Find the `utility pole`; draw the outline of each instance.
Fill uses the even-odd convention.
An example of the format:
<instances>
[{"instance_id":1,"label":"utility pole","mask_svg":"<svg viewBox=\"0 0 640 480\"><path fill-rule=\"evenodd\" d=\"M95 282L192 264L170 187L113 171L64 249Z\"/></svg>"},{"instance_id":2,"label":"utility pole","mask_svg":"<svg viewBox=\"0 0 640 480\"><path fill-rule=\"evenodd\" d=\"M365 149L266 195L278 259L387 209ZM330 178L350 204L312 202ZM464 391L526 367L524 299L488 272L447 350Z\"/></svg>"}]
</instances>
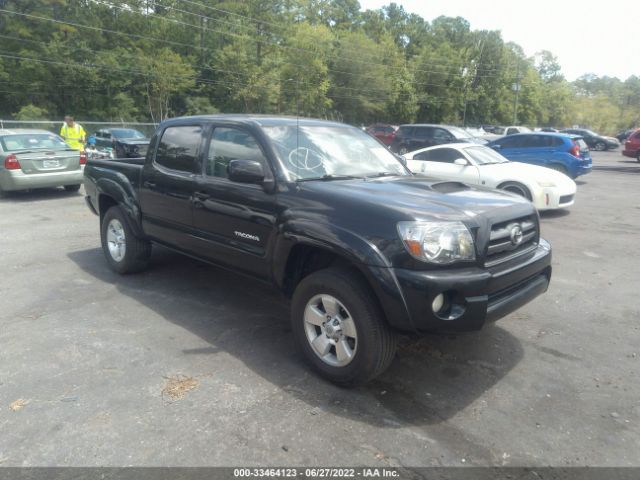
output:
<instances>
[{"instance_id":1,"label":"utility pole","mask_svg":"<svg viewBox=\"0 0 640 480\"><path fill-rule=\"evenodd\" d=\"M519 92L521 87L520 82L520 75L519 64L515 67L517 68L516 73L516 82L512 85L512 89L515 91L514 106L513 125L517 125L517 116L519 97Z\"/></svg>"}]
</instances>

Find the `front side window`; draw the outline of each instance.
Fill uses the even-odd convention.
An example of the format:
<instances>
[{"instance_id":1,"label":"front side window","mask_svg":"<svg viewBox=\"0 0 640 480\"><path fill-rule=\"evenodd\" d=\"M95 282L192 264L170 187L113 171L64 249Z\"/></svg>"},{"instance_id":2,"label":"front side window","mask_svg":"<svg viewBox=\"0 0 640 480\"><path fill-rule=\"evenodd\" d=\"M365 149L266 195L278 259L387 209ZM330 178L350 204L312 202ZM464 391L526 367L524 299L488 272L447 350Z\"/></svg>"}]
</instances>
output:
<instances>
[{"instance_id":1,"label":"front side window","mask_svg":"<svg viewBox=\"0 0 640 480\"><path fill-rule=\"evenodd\" d=\"M455 160L464 158L464 155L455 149L449 148L439 148L430 151L429 161L444 163L454 163Z\"/></svg>"},{"instance_id":2,"label":"front side window","mask_svg":"<svg viewBox=\"0 0 640 480\"><path fill-rule=\"evenodd\" d=\"M442 129L435 129L433 135L434 140L445 142L450 140L451 136L448 132Z\"/></svg>"},{"instance_id":3,"label":"front side window","mask_svg":"<svg viewBox=\"0 0 640 480\"><path fill-rule=\"evenodd\" d=\"M201 140L202 126L176 126L166 128L161 137L156 153L155 162L160 165L169 169L187 173L195 173L197 170L197 157Z\"/></svg>"},{"instance_id":4,"label":"front side window","mask_svg":"<svg viewBox=\"0 0 640 480\"><path fill-rule=\"evenodd\" d=\"M266 164L263 153L254 137L243 130L236 128L219 127L214 129L211 139L207 157L206 170L206 175L224 178L228 178L228 165L233 160L250 160L257 161L264 165Z\"/></svg>"}]
</instances>

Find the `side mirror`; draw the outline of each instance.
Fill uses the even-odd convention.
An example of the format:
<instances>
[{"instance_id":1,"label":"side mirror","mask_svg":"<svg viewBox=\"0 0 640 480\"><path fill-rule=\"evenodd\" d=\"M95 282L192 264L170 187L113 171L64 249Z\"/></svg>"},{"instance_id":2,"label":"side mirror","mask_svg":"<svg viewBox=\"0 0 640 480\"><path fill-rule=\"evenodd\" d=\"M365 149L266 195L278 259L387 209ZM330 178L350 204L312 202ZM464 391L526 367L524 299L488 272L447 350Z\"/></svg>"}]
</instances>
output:
<instances>
[{"instance_id":1,"label":"side mirror","mask_svg":"<svg viewBox=\"0 0 640 480\"><path fill-rule=\"evenodd\" d=\"M266 177L261 163L253 160L231 160L227 168L229 180L241 183L262 183Z\"/></svg>"},{"instance_id":2,"label":"side mirror","mask_svg":"<svg viewBox=\"0 0 640 480\"><path fill-rule=\"evenodd\" d=\"M463 166L467 166L468 165L468 161L466 159L460 158L458 160L457 158L454 162L455 165Z\"/></svg>"}]
</instances>

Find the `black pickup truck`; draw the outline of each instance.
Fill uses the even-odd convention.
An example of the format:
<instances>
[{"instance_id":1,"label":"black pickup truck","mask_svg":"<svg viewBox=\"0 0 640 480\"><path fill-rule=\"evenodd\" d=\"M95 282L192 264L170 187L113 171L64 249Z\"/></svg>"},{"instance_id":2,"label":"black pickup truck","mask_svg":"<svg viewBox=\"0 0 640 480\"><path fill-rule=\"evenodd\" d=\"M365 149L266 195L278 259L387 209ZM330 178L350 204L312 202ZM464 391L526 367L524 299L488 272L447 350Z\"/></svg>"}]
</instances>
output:
<instances>
[{"instance_id":1,"label":"black pickup truck","mask_svg":"<svg viewBox=\"0 0 640 480\"><path fill-rule=\"evenodd\" d=\"M224 115L175 118L161 124L152 139L145 160L89 161L84 170L87 205L100 217L102 246L110 267L122 274L143 270L149 263L152 242L199 259L233 269L271 283L291 299L291 319L294 336L306 358L319 373L339 384L359 384L381 373L394 359L397 332L423 333L435 331L459 332L476 330L522 306L547 289L551 274L551 248L539 235L539 219L532 203L509 194L480 189L453 182L439 182L413 175L402 162L375 139L356 128L327 121L276 117Z\"/></svg>"}]
</instances>

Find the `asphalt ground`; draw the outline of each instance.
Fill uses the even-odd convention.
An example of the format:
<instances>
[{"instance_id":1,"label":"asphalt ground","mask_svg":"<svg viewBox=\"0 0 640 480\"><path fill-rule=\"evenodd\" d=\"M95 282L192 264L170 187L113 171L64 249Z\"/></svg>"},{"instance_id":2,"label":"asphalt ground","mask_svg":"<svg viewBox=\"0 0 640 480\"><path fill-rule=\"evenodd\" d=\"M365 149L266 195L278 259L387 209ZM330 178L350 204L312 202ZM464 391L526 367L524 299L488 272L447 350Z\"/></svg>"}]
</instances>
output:
<instances>
[{"instance_id":1,"label":"asphalt ground","mask_svg":"<svg viewBox=\"0 0 640 480\"><path fill-rule=\"evenodd\" d=\"M397 466L488 465L619 466L640 465L640 257L640 164L616 152L594 153L594 171L579 181L576 204L567 211L542 215L542 233L554 246L553 281L548 293L479 333L456 336L430 336L417 341L405 340L389 372L364 387L342 390L311 373L293 346L286 304L273 292L259 283L158 248L154 251L151 268L143 274L121 277L109 271L100 247L97 219L84 204L82 193L47 190L16 194L0 201L0 466L287 466Z\"/></svg>"}]
</instances>

